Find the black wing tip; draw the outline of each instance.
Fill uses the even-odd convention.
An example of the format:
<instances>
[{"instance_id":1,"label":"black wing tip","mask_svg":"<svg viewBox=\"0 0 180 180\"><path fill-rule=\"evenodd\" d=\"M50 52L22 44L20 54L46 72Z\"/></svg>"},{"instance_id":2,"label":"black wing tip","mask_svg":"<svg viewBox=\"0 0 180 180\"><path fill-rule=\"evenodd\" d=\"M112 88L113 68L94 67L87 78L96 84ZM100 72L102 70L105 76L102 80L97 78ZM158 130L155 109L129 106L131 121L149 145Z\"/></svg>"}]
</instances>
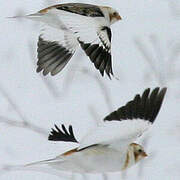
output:
<instances>
[{"instance_id":1,"label":"black wing tip","mask_svg":"<svg viewBox=\"0 0 180 180\"><path fill-rule=\"evenodd\" d=\"M112 80L112 76L113 78L114 76L113 72L109 72L111 73L106 73L107 77L108 75L109 80ZM103 78L104 76L104 71L99 70L100 73Z\"/></svg>"},{"instance_id":2,"label":"black wing tip","mask_svg":"<svg viewBox=\"0 0 180 180\"><path fill-rule=\"evenodd\" d=\"M153 100L154 99L150 100L150 104L151 102L154 103L153 111L149 115L147 119L152 123L154 122L161 108L165 95L167 91L167 88L166 87L162 88L158 88L160 87L156 88L151 92L151 95L153 95L153 93L157 93L156 98Z\"/></svg>"},{"instance_id":3,"label":"black wing tip","mask_svg":"<svg viewBox=\"0 0 180 180\"><path fill-rule=\"evenodd\" d=\"M75 138L73 130L72 125L69 125L68 130L67 129L63 123L61 126L61 130L55 123L54 128L52 128L50 133L48 137L48 140L51 141L57 141L70 142L74 142L78 143L77 139Z\"/></svg>"},{"instance_id":4,"label":"black wing tip","mask_svg":"<svg viewBox=\"0 0 180 180\"><path fill-rule=\"evenodd\" d=\"M111 67L111 72L109 73L105 73L107 74L109 79L112 80L112 77L114 77L114 75Z\"/></svg>"},{"instance_id":5,"label":"black wing tip","mask_svg":"<svg viewBox=\"0 0 180 180\"><path fill-rule=\"evenodd\" d=\"M91 61L94 65L97 70L99 70L99 71L103 78L104 76L104 72L106 73L110 80L112 79L111 76L115 76L113 74L112 64L112 60L111 53L106 50L108 49L104 49L101 45L100 47L99 44L97 44L85 43L78 38L78 42L80 43L81 47L85 52L88 57L89 57Z\"/></svg>"},{"instance_id":6,"label":"black wing tip","mask_svg":"<svg viewBox=\"0 0 180 180\"><path fill-rule=\"evenodd\" d=\"M159 112L163 101L166 93L167 92L167 88L165 87L163 88L157 87L153 89L148 88L144 91L141 97L141 98L143 105L143 110L140 114L140 118L146 120L147 120L152 123L154 122ZM142 104L141 105L142 107Z\"/></svg>"},{"instance_id":7,"label":"black wing tip","mask_svg":"<svg viewBox=\"0 0 180 180\"><path fill-rule=\"evenodd\" d=\"M166 87L163 88L157 87L152 90L149 88L145 89L141 96L140 94L138 94L135 96L133 100L128 102L126 105L121 107L117 110L111 113L103 119L105 120L103 121L114 121L112 120L120 121L128 119L143 119L148 121L152 123L154 122L159 112L166 93L167 89Z\"/></svg>"},{"instance_id":8,"label":"black wing tip","mask_svg":"<svg viewBox=\"0 0 180 180\"><path fill-rule=\"evenodd\" d=\"M44 40L40 34L39 38L37 52L38 52L38 56L37 59L38 59L37 63L37 67L36 72L38 73L42 71L42 74L45 76L49 74L50 74L53 76L54 76L60 72L62 72L61 71L69 61L73 55L75 51L76 50L70 50L64 45L63 45L56 41L52 41Z\"/></svg>"},{"instance_id":9,"label":"black wing tip","mask_svg":"<svg viewBox=\"0 0 180 180\"><path fill-rule=\"evenodd\" d=\"M59 129L55 123L54 126L56 128L51 128L50 135L49 133L48 140L52 141L56 141L58 139L57 136L58 132L59 134L59 130L57 129Z\"/></svg>"}]
</instances>

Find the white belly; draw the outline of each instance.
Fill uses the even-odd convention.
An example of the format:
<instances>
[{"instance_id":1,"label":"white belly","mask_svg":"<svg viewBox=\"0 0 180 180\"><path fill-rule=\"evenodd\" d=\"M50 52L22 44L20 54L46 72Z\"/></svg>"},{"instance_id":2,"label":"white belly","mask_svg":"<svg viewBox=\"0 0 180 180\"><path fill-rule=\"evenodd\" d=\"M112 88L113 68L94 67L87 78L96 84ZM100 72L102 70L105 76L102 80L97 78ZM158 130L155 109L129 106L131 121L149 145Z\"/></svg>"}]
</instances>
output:
<instances>
[{"instance_id":1,"label":"white belly","mask_svg":"<svg viewBox=\"0 0 180 180\"><path fill-rule=\"evenodd\" d=\"M73 154L69 156L66 157L64 161L54 162L49 163L50 166L59 170L74 172L85 173L95 173L110 172L114 172L121 171L125 162L126 156L126 154L109 148L107 147L103 147L95 146Z\"/></svg>"}]
</instances>

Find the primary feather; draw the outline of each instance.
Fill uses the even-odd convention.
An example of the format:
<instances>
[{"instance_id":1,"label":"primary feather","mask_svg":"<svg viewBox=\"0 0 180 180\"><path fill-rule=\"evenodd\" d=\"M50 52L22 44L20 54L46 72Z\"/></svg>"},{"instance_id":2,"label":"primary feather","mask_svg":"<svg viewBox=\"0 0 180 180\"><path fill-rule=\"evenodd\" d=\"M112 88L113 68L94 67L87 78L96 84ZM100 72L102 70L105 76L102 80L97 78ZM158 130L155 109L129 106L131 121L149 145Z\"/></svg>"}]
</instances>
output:
<instances>
[{"instance_id":1,"label":"primary feather","mask_svg":"<svg viewBox=\"0 0 180 180\"><path fill-rule=\"evenodd\" d=\"M135 96L134 100L130 101L124 106L113 112L105 118L105 123L100 126L87 133L87 135L80 142L79 150L85 148L94 144L99 144L108 145L115 148L119 149L123 147L127 147L131 143L145 131L149 128L154 121L159 111L165 95L166 93L166 88L161 89L156 87L151 93L149 88L144 91L143 96L137 95Z\"/></svg>"},{"instance_id":2,"label":"primary feather","mask_svg":"<svg viewBox=\"0 0 180 180\"><path fill-rule=\"evenodd\" d=\"M150 122L153 123L155 119L158 114L160 109L165 95L167 90L167 88L163 88L161 89L158 87L157 86L150 94L150 88L146 89L141 96L138 94L135 96L133 100L128 102L126 105L121 107L117 110L111 113L103 119L105 120L103 121L120 121L127 120L142 119Z\"/></svg>"},{"instance_id":3,"label":"primary feather","mask_svg":"<svg viewBox=\"0 0 180 180\"><path fill-rule=\"evenodd\" d=\"M37 162L29 164L23 167L31 168L31 166L48 165L52 168L57 170L64 171L84 173L88 172L92 173L107 172L112 172L124 170L133 165L139 161L147 156L147 155L142 146L132 142L135 140L147 130L151 126L155 119L161 107L164 97L166 93L166 88L155 88L154 90L146 89L142 95L137 94L133 100L128 102L126 105L113 112L109 115L105 117L103 124L91 130L78 142L74 135L72 126L70 125L67 129L63 124L60 129L56 124L52 130L49 136L49 140L55 141L72 142L76 142L79 146L76 148L66 152L52 159Z\"/></svg>"},{"instance_id":4,"label":"primary feather","mask_svg":"<svg viewBox=\"0 0 180 180\"><path fill-rule=\"evenodd\" d=\"M121 19L121 18L117 11L110 7L98 6L89 4L77 3L66 3L52 6L41 10L34 14L27 15L26 18L27 18L44 23L46 26L39 37L38 48L38 59L37 66L38 64L37 72L43 71L43 75L49 74L54 75L58 74L65 66L69 61L79 46L83 49L94 65L100 72L103 76L105 71L110 79L113 74L112 64L111 49L111 32L110 25Z\"/></svg>"},{"instance_id":5,"label":"primary feather","mask_svg":"<svg viewBox=\"0 0 180 180\"><path fill-rule=\"evenodd\" d=\"M78 143L78 142L75 137L74 134L73 129L71 125L69 126L68 131L66 128L62 123L61 128L63 129L58 128L58 127L56 124L54 129L53 127L52 130L48 138L48 140L53 141L59 141L74 142Z\"/></svg>"}]
</instances>

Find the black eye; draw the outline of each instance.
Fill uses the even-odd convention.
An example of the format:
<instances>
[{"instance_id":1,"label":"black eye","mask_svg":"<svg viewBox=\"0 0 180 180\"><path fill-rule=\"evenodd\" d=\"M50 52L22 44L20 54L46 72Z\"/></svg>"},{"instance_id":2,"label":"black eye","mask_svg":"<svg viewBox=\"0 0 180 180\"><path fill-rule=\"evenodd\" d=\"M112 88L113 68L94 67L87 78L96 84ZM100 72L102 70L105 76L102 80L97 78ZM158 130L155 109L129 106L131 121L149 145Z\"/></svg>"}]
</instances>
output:
<instances>
[{"instance_id":1,"label":"black eye","mask_svg":"<svg viewBox=\"0 0 180 180\"><path fill-rule=\"evenodd\" d=\"M113 15L116 16L118 15L117 12L114 12Z\"/></svg>"},{"instance_id":2,"label":"black eye","mask_svg":"<svg viewBox=\"0 0 180 180\"><path fill-rule=\"evenodd\" d=\"M141 153L143 152L142 149L139 149L138 152Z\"/></svg>"}]
</instances>

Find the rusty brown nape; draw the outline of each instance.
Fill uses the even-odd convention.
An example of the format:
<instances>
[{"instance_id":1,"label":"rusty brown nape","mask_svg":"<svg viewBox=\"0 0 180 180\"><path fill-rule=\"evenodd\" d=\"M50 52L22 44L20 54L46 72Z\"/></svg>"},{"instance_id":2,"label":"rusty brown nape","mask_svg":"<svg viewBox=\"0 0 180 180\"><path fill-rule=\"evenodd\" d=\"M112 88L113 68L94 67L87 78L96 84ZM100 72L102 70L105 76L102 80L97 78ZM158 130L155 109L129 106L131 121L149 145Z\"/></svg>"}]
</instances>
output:
<instances>
[{"instance_id":1,"label":"rusty brown nape","mask_svg":"<svg viewBox=\"0 0 180 180\"><path fill-rule=\"evenodd\" d=\"M62 156L68 156L76 152L78 152L77 148L75 149L73 149L62 154Z\"/></svg>"},{"instance_id":2,"label":"rusty brown nape","mask_svg":"<svg viewBox=\"0 0 180 180\"><path fill-rule=\"evenodd\" d=\"M118 20L122 20L121 16L117 14L115 16L112 12L112 14L110 14L110 21L114 18L116 18Z\"/></svg>"},{"instance_id":3,"label":"rusty brown nape","mask_svg":"<svg viewBox=\"0 0 180 180\"><path fill-rule=\"evenodd\" d=\"M43 9L38 12L41 13L47 13L48 11L49 10L53 8L60 6L58 5L54 5Z\"/></svg>"},{"instance_id":4,"label":"rusty brown nape","mask_svg":"<svg viewBox=\"0 0 180 180\"><path fill-rule=\"evenodd\" d=\"M124 170L128 167L130 159L129 153L127 153L125 163L122 169Z\"/></svg>"}]
</instances>

